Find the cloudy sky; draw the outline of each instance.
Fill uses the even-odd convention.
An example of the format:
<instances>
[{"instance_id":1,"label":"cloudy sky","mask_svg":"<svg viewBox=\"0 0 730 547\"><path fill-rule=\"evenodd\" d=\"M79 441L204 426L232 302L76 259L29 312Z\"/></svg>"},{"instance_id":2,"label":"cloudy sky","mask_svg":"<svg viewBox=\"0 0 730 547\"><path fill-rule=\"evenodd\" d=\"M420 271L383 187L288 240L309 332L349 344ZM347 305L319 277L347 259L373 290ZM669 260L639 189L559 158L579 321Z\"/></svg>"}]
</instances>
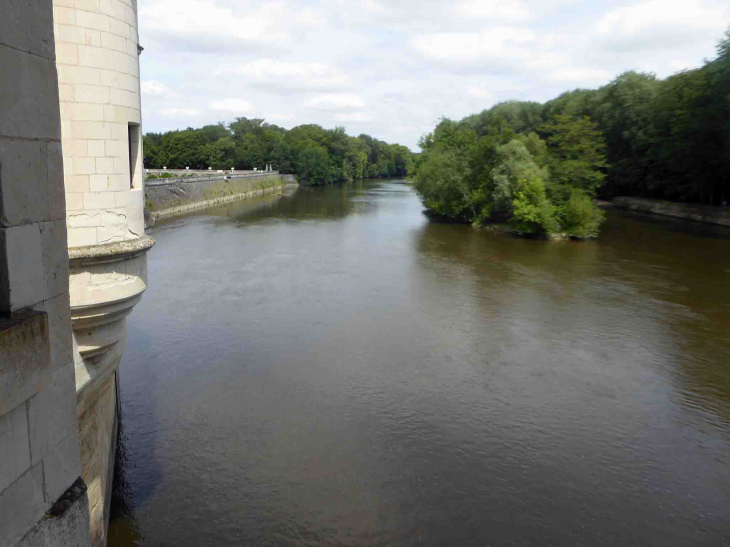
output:
<instances>
[{"instance_id":1,"label":"cloudy sky","mask_svg":"<svg viewBox=\"0 0 730 547\"><path fill-rule=\"evenodd\" d=\"M322 0L309 2L290 0L263 2L244 0L138 0L141 44L146 48L141 58L144 130L155 132L232 120L235 116L260 117L287 128L304 123L317 123L325 127L344 126L351 135L366 133L389 142L398 142L417 150L418 137L431 130L441 116L458 119L509 99L545 101L573 87L598 87L626 69L649 71L663 77L683 69L695 67L715 55L715 46L730 24L729 0L455 0L448 2L425 0Z\"/></svg>"}]
</instances>

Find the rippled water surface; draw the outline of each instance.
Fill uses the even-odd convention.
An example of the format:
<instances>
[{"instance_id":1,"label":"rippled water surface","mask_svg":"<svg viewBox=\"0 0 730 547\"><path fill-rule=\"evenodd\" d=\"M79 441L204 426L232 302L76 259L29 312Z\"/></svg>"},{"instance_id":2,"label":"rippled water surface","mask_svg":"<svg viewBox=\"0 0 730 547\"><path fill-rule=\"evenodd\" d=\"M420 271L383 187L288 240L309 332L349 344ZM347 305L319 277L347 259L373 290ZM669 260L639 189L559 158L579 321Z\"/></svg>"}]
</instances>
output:
<instances>
[{"instance_id":1,"label":"rippled water surface","mask_svg":"<svg viewBox=\"0 0 730 547\"><path fill-rule=\"evenodd\" d=\"M375 546L717 546L730 544L730 231L612 211L600 240L586 243L529 241L426 219L415 193L399 182L321 190L300 190L289 196L240 202L166 223L153 230L157 243L149 256L149 289L129 320L129 340L121 370L122 430L109 546Z\"/></svg>"}]
</instances>

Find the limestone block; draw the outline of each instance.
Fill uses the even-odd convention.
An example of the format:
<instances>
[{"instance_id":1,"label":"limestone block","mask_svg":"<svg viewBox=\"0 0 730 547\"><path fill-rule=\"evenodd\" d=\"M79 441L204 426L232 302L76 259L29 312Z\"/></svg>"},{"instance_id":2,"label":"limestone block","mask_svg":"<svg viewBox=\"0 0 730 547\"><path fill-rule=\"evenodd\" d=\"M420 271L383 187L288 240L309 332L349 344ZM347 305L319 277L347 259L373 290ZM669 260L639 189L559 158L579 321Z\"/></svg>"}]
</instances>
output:
<instances>
[{"instance_id":1,"label":"limestone block","mask_svg":"<svg viewBox=\"0 0 730 547\"><path fill-rule=\"evenodd\" d=\"M110 123L111 136L110 139L113 140L126 140L128 137L128 125L125 123Z\"/></svg>"},{"instance_id":2,"label":"limestone block","mask_svg":"<svg viewBox=\"0 0 730 547\"><path fill-rule=\"evenodd\" d=\"M63 141L63 149L65 154L71 158L81 156L88 156L88 141L83 139L67 139Z\"/></svg>"},{"instance_id":3,"label":"limestone block","mask_svg":"<svg viewBox=\"0 0 730 547\"><path fill-rule=\"evenodd\" d=\"M0 20L0 43L13 46L13 48L52 60L54 59L53 16L52 6L47 2L29 2L21 0L9 0L3 3L2 16Z\"/></svg>"},{"instance_id":4,"label":"limestone block","mask_svg":"<svg viewBox=\"0 0 730 547\"><path fill-rule=\"evenodd\" d=\"M66 7L62 6L60 0L55 0L53 10L53 20L55 24L72 25L76 26L76 13L73 7L73 1Z\"/></svg>"},{"instance_id":5,"label":"limestone block","mask_svg":"<svg viewBox=\"0 0 730 547\"><path fill-rule=\"evenodd\" d=\"M124 53L115 51L113 55L114 57L114 67L116 71L126 74L137 76L137 68L138 62L136 57L132 57Z\"/></svg>"},{"instance_id":6,"label":"limestone block","mask_svg":"<svg viewBox=\"0 0 730 547\"><path fill-rule=\"evenodd\" d=\"M87 175L96 174L96 159L87 157L75 157L72 159L73 163L73 170L74 174L81 175Z\"/></svg>"},{"instance_id":7,"label":"limestone block","mask_svg":"<svg viewBox=\"0 0 730 547\"><path fill-rule=\"evenodd\" d=\"M123 107L132 108L137 104L137 99L136 94L122 89L118 89L110 88L110 98L109 102L114 105L123 106Z\"/></svg>"},{"instance_id":8,"label":"limestone block","mask_svg":"<svg viewBox=\"0 0 730 547\"><path fill-rule=\"evenodd\" d=\"M90 175L90 192L104 192L108 190L108 175ZM93 142L101 142L103 147L103 141L90 141Z\"/></svg>"},{"instance_id":9,"label":"limestone block","mask_svg":"<svg viewBox=\"0 0 730 547\"><path fill-rule=\"evenodd\" d=\"M51 366L54 370L65 365L73 360L72 345L70 330L71 321L69 297L68 292L64 292L63 294L44 301L34 307L35 310L46 314L49 327L49 332L52 333L50 340L50 350Z\"/></svg>"},{"instance_id":10,"label":"limestone block","mask_svg":"<svg viewBox=\"0 0 730 547\"><path fill-rule=\"evenodd\" d=\"M131 40L127 40L127 54L133 57L138 57L139 53L138 52L137 42Z\"/></svg>"},{"instance_id":11,"label":"limestone block","mask_svg":"<svg viewBox=\"0 0 730 547\"><path fill-rule=\"evenodd\" d=\"M52 298L68 292L68 254L66 242L66 223L64 219L39 223L41 237L43 258L43 270L46 298Z\"/></svg>"},{"instance_id":12,"label":"limestone block","mask_svg":"<svg viewBox=\"0 0 730 547\"><path fill-rule=\"evenodd\" d=\"M49 452L59 452L58 447L66 438L75 434L77 430L76 407L75 372L74 363L71 362L53 372L52 381L46 389L38 393L28 400L27 405L28 426L30 438L30 449L32 464L36 464L46 457ZM75 475L80 476L80 469ZM48 466L45 470L48 477Z\"/></svg>"},{"instance_id":13,"label":"limestone block","mask_svg":"<svg viewBox=\"0 0 730 547\"><path fill-rule=\"evenodd\" d=\"M127 182L129 179L128 175L129 171L129 163L128 150L123 157L117 157L113 159L115 166L115 173L126 173ZM128 182L126 186L129 186Z\"/></svg>"},{"instance_id":14,"label":"limestone block","mask_svg":"<svg viewBox=\"0 0 730 547\"><path fill-rule=\"evenodd\" d=\"M115 203L114 198L114 192L92 192L84 194L84 204L86 210L97 210L114 208Z\"/></svg>"},{"instance_id":15,"label":"limestone block","mask_svg":"<svg viewBox=\"0 0 730 547\"><path fill-rule=\"evenodd\" d=\"M112 191L117 192L125 190L129 190L130 187L129 176L125 174L121 175L109 175L109 190ZM120 163L126 160L124 157L121 161L117 158L114 158L116 163ZM122 168L121 164L118 168Z\"/></svg>"},{"instance_id":16,"label":"limestone block","mask_svg":"<svg viewBox=\"0 0 730 547\"><path fill-rule=\"evenodd\" d=\"M55 32L56 40L59 42L65 42L86 45L86 34L85 29L75 26L59 24L60 25L56 25Z\"/></svg>"},{"instance_id":17,"label":"limestone block","mask_svg":"<svg viewBox=\"0 0 730 547\"><path fill-rule=\"evenodd\" d=\"M41 237L39 228L37 224L28 224L0 229L0 253L4 253L7 271L2 273L9 290L0 294L0 309L15 311L32 305L46 296L39 293L39 288L44 285L43 272L43 263L41 249Z\"/></svg>"},{"instance_id":18,"label":"limestone block","mask_svg":"<svg viewBox=\"0 0 730 547\"><path fill-rule=\"evenodd\" d=\"M131 26L126 22L115 19L110 19L110 32L123 38L127 39L131 39L131 34L134 34L134 30L130 33Z\"/></svg>"},{"instance_id":19,"label":"limestone block","mask_svg":"<svg viewBox=\"0 0 730 547\"><path fill-rule=\"evenodd\" d=\"M0 547L11 547L39 520L50 506L44 495L43 482L43 473L42 464L38 464L32 468L0 494L0 528L3 532L0 542Z\"/></svg>"},{"instance_id":20,"label":"limestone block","mask_svg":"<svg viewBox=\"0 0 730 547\"><path fill-rule=\"evenodd\" d=\"M65 84L100 85L100 69L80 66L59 65L58 68L58 75L59 83ZM81 102L96 102L85 100Z\"/></svg>"},{"instance_id":21,"label":"limestone block","mask_svg":"<svg viewBox=\"0 0 730 547\"><path fill-rule=\"evenodd\" d=\"M127 212L126 208L116 208L102 211L101 216L101 222L103 226L109 226L122 224L126 225L127 221Z\"/></svg>"},{"instance_id":22,"label":"limestone block","mask_svg":"<svg viewBox=\"0 0 730 547\"><path fill-rule=\"evenodd\" d=\"M82 193L90 191L90 175L74 175L72 176L66 176L65 180L67 196L69 192L70 193ZM69 162L71 162L71 158L67 158Z\"/></svg>"},{"instance_id":23,"label":"limestone block","mask_svg":"<svg viewBox=\"0 0 730 547\"><path fill-rule=\"evenodd\" d=\"M76 24L81 27L102 31L109 32L110 27L109 24L109 17L103 14L87 11L76 11Z\"/></svg>"},{"instance_id":24,"label":"limestone block","mask_svg":"<svg viewBox=\"0 0 730 547\"><path fill-rule=\"evenodd\" d=\"M61 101L71 102L75 101L75 96L74 89L73 85L66 83L59 85L59 96Z\"/></svg>"},{"instance_id":25,"label":"limestone block","mask_svg":"<svg viewBox=\"0 0 730 547\"><path fill-rule=\"evenodd\" d=\"M63 150L61 142L51 142L46 144L47 172L48 180L47 184L49 209L49 219L65 219L65 214L64 175Z\"/></svg>"},{"instance_id":26,"label":"limestone block","mask_svg":"<svg viewBox=\"0 0 730 547\"><path fill-rule=\"evenodd\" d=\"M98 139L105 140L113 138L114 130L113 124L105 123L107 122L77 121L72 121L71 124L72 133L74 138L85 139ZM79 86L77 86L77 93Z\"/></svg>"},{"instance_id":27,"label":"limestone block","mask_svg":"<svg viewBox=\"0 0 730 547\"><path fill-rule=\"evenodd\" d=\"M105 148L106 156L111 157L120 157L128 153L128 145L126 141L122 140L106 140L105 143ZM114 109L118 107L109 106L104 108L110 108Z\"/></svg>"},{"instance_id":28,"label":"limestone block","mask_svg":"<svg viewBox=\"0 0 730 547\"><path fill-rule=\"evenodd\" d=\"M79 45L70 43L58 42L56 45L56 57L57 63L65 65L78 65L80 60L79 49Z\"/></svg>"},{"instance_id":29,"label":"limestone block","mask_svg":"<svg viewBox=\"0 0 730 547\"><path fill-rule=\"evenodd\" d=\"M81 474L80 451L79 443L76 431L68 436L44 457L44 471L47 496L50 500L54 500L61 496Z\"/></svg>"},{"instance_id":30,"label":"limestone block","mask_svg":"<svg viewBox=\"0 0 730 547\"><path fill-rule=\"evenodd\" d=\"M115 159L103 157L104 158L96 158L96 173L100 174L104 174L108 175L117 173L115 166Z\"/></svg>"},{"instance_id":31,"label":"limestone block","mask_svg":"<svg viewBox=\"0 0 730 547\"><path fill-rule=\"evenodd\" d=\"M102 43L101 42L101 31L97 30L89 29L85 29L86 35L86 45L97 47L101 47Z\"/></svg>"},{"instance_id":32,"label":"limestone block","mask_svg":"<svg viewBox=\"0 0 730 547\"><path fill-rule=\"evenodd\" d=\"M93 157L106 157L105 141L101 140L93 140L88 142L87 149L87 155ZM97 107L101 110L103 116L103 107L100 105L82 105L85 106L92 106ZM93 178L92 183L93 185Z\"/></svg>"},{"instance_id":33,"label":"limestone block","mask_svg":"<svg viewBox=\"0 0 730 547\"><path fill-rule=\"evenodd\" d=\"M78 46L79 64L82 66L100 68L107 68L114 65L114 52L112 51L101 48L89 46Z\"/></svg>"},{"instance_id":34,"label":"limestone block","mask_svg":"<svg viewBox=\"0 0 730 547\"><path fill-rule=\"evenodd\" d=\"M66 207L68 211L74 211L83 209L83 193L66 193Z\"/></svg>"},{"instance_id":35,"label":"limestone block","mask_svg":"<svg viewBox=\"0 0 730 547\"><path fill-rule=\"evenodd\" d=\"M0 67L3 67L3 74L13 74L13 77L0 76L0 135L31 138L60 138L59 131L58 87L56 73L56 66L53 61L6 47L0 47ZM33 89L33 94L27 91Z\"/></svg>"},{"instance_id":36,"label":"limestone block","mask_svg":"<svg viewBox=\"0 0 730 547\"><path fill-rule=\"evenodd\" d=\"M102 32L101 37L102 47L123 53L127 53L127 41L126 39L111 33L107 32Z\"/></svg>"},{"instance_id":37,"label":"limestone block","mask_svg":"<svg viewBox=\"0 0 730 547\"><path fill-rule=\"evenodd\" d=\"M97 238L99 244L104 244L127 240L126 226L122 224L123 225L103 226L97 229Z\"/></svg>"},{"instance_id":38,"label":"limestone block","mask_svg":"<svg viewBox=\"0 0 730 547\"><path fill-rule=\"evenodd\" d=\"M104 121L104 106L101 104L73 103L72 112L70 118L64 116L64 119L70 119L82 121Z\"/></svg>"},{"instance_id":39,"label":"limestone block","mask_svg":"<svg viewBox=\"0 0 730 547\"><path fill-rule=\"evenodd\" d=\"M27 415L25 403L22 403L0 417L0 462L0 492L4 490L31 467L31 458L29 446Z\"/></svg>"},{"instance_id":40,"label":"limestone block","mask_svg":"<svg viewBox=\"0 0 730 547\"><path fill-rule=\"evenodd\" d=\"M136 237L141 237L144 233L144 192L143 188L135 188L130 191L130 203L127 209L127 213L128 217L127 224L129 231L133 233Z\"/></svg>"},{"instance_id":41,"label":"limestone block","mask_svg":"<svg viewBox=\"0 0 730 547\"><path fill-rule=\"evenodd\" d=\"M74 4L76 8L88 11L99 12L99 0L74 0Z\"/></svg>"},{"instance_id":42,"label":"limestone block","mask_svg":"<svg viewBox=\"0 0 730 547\"><path fill-rule=\"evenodd\" d=\"M0 327L0 415L7 413L46 387L50 380L51 359L47 317L40 313L36 313L12 320L1 320Z\"/></svg>"},{"instance_id":43,"label":"limestone block","mask_svg":"<svg viewBox=\"0 0 730 547\"><path fill-rule=\"evenodd\" d=\"M125 208L129 205L130 201L130 193L127 189L126 191L115 192L115 204L117 208L125 207Z\"/></svg>"},{"instance_id":44,"label":"limestone block","mask_svg":"<svg viewBox=\"0 0 730 547\"><path fill-rule=\"evenodd\" d=\"M98 227L102 225L101 220L101 211L97 210L82 210L75 212L69 211L67 215L67 224L69 229L85 227Z\"/></svg>"},{"instance_id":45,"label":"limestone block","mask_svg":"<svg viewBox=\"0 0 730 547\"><path fill-rule=\"evenodd\" d=\"M96 245L98 242L97 237L96 228L68 228L68 244L69 248Z\"/></svg>"},{"instance_id":46,"label":"limestone block","mask_svg":"<svg viewBox=\"0 0 730 547\"><path fill-rule=\"evenodd\" d=\"M109 104L109 89L105 87L85 84L75 84L75 92L76 102L84 103ZM97 120L98 121L103 121L103 116Z\"/></svg>"},{"instance_id":47,"label":"limestone block","mask_svg":"<svg viewBox=\"0 0 730 547\"><path fill-rule=\"evenodd\" d=\"M46 187L47 171L46 160L47 148L44 142L12 141L1 139L0 144L0 192L3 197L0 207L0 225L6 226L34 222L47 219L49 214L48 192Z\"/></svg>"}]
</instances>

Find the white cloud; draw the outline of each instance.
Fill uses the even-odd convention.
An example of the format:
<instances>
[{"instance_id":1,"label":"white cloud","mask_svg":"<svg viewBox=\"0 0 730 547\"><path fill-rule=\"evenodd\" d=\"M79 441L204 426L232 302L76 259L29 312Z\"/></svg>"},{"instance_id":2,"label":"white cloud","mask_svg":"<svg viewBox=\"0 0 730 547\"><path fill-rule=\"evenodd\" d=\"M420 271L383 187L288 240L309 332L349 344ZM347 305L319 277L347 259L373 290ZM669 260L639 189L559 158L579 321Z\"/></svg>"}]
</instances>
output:
<instances>
[{"instance_id":1,"label":"white cloud","mask_svg":"<svg viewBox=\"0 0 730 547\"><path fill-rule=\"evenodd\" d=\"M347 87L352 84L352 78L328 63L316 62L288 62L265 58L243 64L237 67L221 69L222 74L232 74L244 76L247 83L259 85L263 87L271 87L301 89L327 89Z\"/></svg>"},{"instance_id":2,"label":"white cloud","mask_svg":"<svg viewBox=\"0 0 730 547\"><path fill-rule=\"evenodd\" d=\"M341 110L360 109L365 107L365 102L363 98L357 94L347 93L330 93L328 94L319 94L309 98L304 105L308 108L323 110Z\"/></svg>"},{"instance_id":3,"label":"white cloud","mask_svg":"<svg viewBox=\"0 0 730 547\"><path fill-rule=\"evenodd\" d=\"M492 97L492 93L484 87L479 85L467 85L465 91L467 96L474 98L484 99Z\"/></svg>"},{"instance_id":4,"label":"white cloud","mask_svg":"<svg viewBox=\"0 0 730 547\"><path fill-rule=\"evenodd\" d=\"M226 98L228 99L217 100L210 102L209 109L214 111L234 114L239 115L249 115L255 113L255 108L246 100L239 98Z\"/></svg>"},{"instance_id":5,"label":"white cloud","mask_svg":"<svg viewBox=\"0 0 730 547\"><path fill-rule=\"evenodd\" d=\"M294 120L295 116L291 114L275 113L264 116L267 122L275 123L286 122Z\"/></svg>"},{"instance_id":6,"label":"white cloud","mask_svg":"<svg viewBox=\"0 0 730 547\"><path fill-rule=\"evenodd\" d=\"M163 84L156 80L147 80L140 83L141 90L144 95L152 96L156 96L173 95L170 89Z\"/></svg>"},{"instance_id":7,"label":"white cloud","mask_svg":"<svg viewBox=\"0 0 730 547\"><path fill-rule=\"evenodd\" d=\"M163 116L173 118L195 117L200 115L201 111L196 109L190 108L168 108L160 110L160 111Z\"/></svg>"},{"instance_id":8,"label":"white cloud","mask_svg":"<svg viewBox=\"0 0 730 547\"><path fill-rule=\"evenodd\" d=\"M528 29L504 27L496 27L476 33L440 33L419 35L410 40L410 47L423 56L430 59L465 63L471 63L490 59L505 63L515 59L529 56L530 50L525 46L536 39L534 33Z\"/></svg>"},{"instance_id":9,"label":"white cloud","mask_svg":"<svg viewBox=\"0 0 730 547\"><path fill-rule=\"evenodd\" d=\"M465 0L454 5L453 10L454 14L463 18L479 18L496 20L501 21L522 21L531 18L532 14L529 8L520 0L506 0L496 1L474 0Z\"/></svg>"},{"instance_id":10,"label":"white cloud","mask_svg":"<svg viewBox=\"0 0 730 547\"><path fill-rule=\"evenodd\" d=\"M372 121L372 116L365 112L354 112L352 113L337 113L334 117L335 121L342 122L347 122L362 123Z\"/></svg>"},{"instance_id":11,"label":"white cloud","mask_svg":"<svg viewBox=\"0 0 730 547\"><path fill-rule=\"evenodd\" d=\"M730 14L730 9L727 3L718 3L699 0L651 0L647 2L618 8L608 12L597 21L595 29L600 36L608 37L615 41L621 41L627 38L637 38L641 41L649 41L653 38L658 38L671 47L671 38L680 39L690 30L708 31L720 34L726 28Z\"/></svg>"}]
</instances>

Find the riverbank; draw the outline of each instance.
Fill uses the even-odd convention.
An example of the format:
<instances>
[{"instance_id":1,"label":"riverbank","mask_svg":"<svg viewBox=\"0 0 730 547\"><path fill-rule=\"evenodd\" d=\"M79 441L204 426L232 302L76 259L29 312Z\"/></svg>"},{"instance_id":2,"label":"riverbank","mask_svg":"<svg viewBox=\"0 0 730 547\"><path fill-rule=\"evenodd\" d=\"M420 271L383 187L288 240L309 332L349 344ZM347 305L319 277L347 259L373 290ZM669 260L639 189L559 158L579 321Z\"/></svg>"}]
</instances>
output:
<instances>
[{"instance_id":1,"label":"riverbank","mask_svg":"<svg viewBox=\"0 0 730 547\"><path fill-rule=\"evenodd\" d=\"M145 183L145 218L148 225L153 225L156 220L183 214L190 211L275 192L299 186L294 175L262 174L237 178L223 176L189 181L183 179L167 180L150 180Z\"/></svg>"},{"instance_id":2,"label":"riverbank","mask_svg":"<svg viewBox=\"0 0 730 547\"><path fill-rule=\"evenodd\" d=\"M725 226L730 226L730 208L724 208L691 204L677 203L659 200L627 197L618 197L611 200L610 205L617 208L694 221Z\"/></svg>"}]
</instances>

